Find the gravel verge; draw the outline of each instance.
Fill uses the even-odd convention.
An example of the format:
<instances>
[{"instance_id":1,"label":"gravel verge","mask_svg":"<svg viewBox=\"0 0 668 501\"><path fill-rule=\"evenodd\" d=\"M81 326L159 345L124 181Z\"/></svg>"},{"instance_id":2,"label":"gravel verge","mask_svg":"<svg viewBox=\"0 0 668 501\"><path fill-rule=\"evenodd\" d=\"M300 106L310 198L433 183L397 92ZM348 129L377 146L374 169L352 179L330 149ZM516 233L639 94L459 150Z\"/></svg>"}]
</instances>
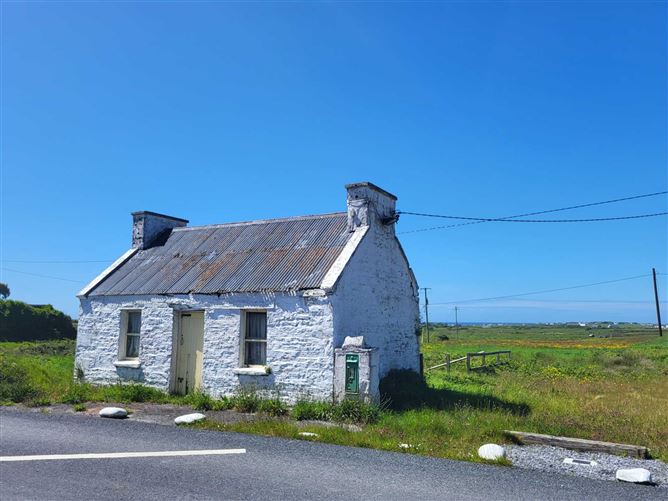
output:
<instances>
[{"instance_id":1,"label":"gravel verge","mask_svg":"<svg viewBox=\"0 0 668 501\"><path fill-rule=\"evenodd\" d=\"M596 479L616 481L615 474L618 468L645 468L651 472L653 481L658 487L668 489L668 464L658 460L644 460L618 456L604 453L580 452L557 447L533 445L529 446L507 445L506 449L508 458L514 466L526 469L534 469L549 472L573 475ZM596 461L599 465L567 464L563 462L565 458Z\"/></svg>"}]
</instances>

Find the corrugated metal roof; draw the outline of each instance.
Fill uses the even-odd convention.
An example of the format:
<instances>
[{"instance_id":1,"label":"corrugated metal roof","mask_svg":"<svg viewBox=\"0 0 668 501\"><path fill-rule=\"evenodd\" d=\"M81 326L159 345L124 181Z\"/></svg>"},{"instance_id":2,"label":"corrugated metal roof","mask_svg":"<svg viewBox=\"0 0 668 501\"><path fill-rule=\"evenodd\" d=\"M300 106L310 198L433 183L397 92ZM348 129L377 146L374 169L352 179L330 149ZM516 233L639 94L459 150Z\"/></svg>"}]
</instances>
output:
<instances>
[{"instance_id":1,"label":"corrugated metal roof","mask_svg":"<svg viewBox=\"0 0 668 501\"><path fill-rule=\"evenodd\" d=\"M87 295L92 296L199 293L209 294L237 292L290 291L318 288L327 272L341 252L352 234L347 229L346 212L323 215L174 229L164 245L138 251L129 259L110 274Z\"/></svg>"}]
</instances>

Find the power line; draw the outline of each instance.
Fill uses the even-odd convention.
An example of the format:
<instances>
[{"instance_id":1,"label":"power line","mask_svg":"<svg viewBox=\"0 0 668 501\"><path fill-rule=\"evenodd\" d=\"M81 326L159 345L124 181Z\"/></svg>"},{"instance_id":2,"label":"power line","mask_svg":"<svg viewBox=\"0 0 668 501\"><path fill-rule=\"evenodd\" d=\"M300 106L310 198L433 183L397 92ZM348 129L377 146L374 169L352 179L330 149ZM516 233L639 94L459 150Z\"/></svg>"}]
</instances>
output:
<instances>
[{"instance_id":1,"label":"power line","mask_svg":"<svg viewBox=\"0 0 668 501\"><path fill-rule=\"evenodd\" d=\"M654 304L654 300L640 300L618 299L551 299L528 299L524 300L520 299L516 300L519 306L522 302L533 303L572 303L595 304L636 304L640 305L645 304ZM660 303L668 303L668 300L664 300ZM479 306L472 306L473 308L477 308ZM431 303L434 304L443 304L441 303Z\"/></svg>"},{"instance_id":2,"label":"power line","mask_svg":"<svg viewBox=\"0 0 668 501\"><path fill-rule=\"evenodd\" d=\"M77 283L81 284L86 282L59 277L28 272L2 267L2 270L21 274L33 276L42 278L46 278L70 282Z\"/></svg>"},{"instance_id":3,"label":"power line","mask_svg":"<svg viewBox=\"0 0 668 501\"><path fill-rule=\"evenodd\" d=\"M589 203L553 209L537 211L498 218L492 218L493 221L512 219L543 214L570 210L619 202L657 196L666 194L668 191L661 191L663 192L658 192L639 195L615 199ZM469 222L443 226L438 226L401 232L398 234L412 233L435 230L438 229L445 229L468 225L485 223L490 221L481 217L480 219Z\"/></svg>"},{"instance_id":4,"label":"power line","mask_svg":"<svg viewBox=\"0 0 668 501\"><path fill-rule=\"evenodd\" d=\"M599 282L552 289L548 289L523 293L499 296L464 300L435 303L429 303L433 306L438 305L444 305L461 304L473 302L497 300L502 299L507 299L532 295L569 290L577 289L625 281L648 277L652 275L649 274L644 274L635 276Z\"/></svg>"},{"instance_id":5,"label":"power line","mask_svg":"<svg viewBox=\"0 0 668 501\"><path fill-rule=\"evenodd\" d=\"M572 223L591 222L612 221L634 219L653 217L667 215L668 212L653 213L627 216L622 216L602 218L572 219L520 219L498 218L482 218L458 216L441 215L401 211L398 211L398 214L405 214L425 217L440 218L460 220L466 220L480 222L500 222L523 223Z\"/></svg>"}]
</instances>

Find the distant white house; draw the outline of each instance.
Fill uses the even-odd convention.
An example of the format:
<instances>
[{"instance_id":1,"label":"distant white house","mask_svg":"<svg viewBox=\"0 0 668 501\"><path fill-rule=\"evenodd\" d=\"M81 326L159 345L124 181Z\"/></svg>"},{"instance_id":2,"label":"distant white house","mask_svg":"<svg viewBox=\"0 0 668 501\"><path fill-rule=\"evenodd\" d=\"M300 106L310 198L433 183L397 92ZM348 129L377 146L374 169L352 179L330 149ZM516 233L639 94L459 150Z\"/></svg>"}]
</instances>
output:
<instances>
[{"instance_id":1,"label":"distant white house","mask_svg":"<svg viewBox=\"0 0 668 501\"><path fill-rule=\"evenodd\" d=\"M215 396L233 393L240 384L276 391L288 401L304 396L316 399L342 399L348 394L377 399L379 380L392 369L419 370L418 324L418 286L395 232L395 196L370 183L347 184L347 212L269 220L189 227L186 220L149 212L133 212L132 247L79 293L80 307L75 365L83 372L86 381L97 384L134 380L167 391L183 394L199 389Z\"/></svg>"}]
</instances>

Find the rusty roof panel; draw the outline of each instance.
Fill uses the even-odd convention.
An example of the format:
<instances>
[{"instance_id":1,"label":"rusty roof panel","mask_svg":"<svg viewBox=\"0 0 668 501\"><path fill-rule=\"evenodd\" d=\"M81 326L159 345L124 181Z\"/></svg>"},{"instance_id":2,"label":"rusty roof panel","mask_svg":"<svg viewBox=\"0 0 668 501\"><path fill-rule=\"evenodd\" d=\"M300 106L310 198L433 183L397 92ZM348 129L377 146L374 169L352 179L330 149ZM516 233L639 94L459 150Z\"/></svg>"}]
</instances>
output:
<instances>
[{"instance_id":1,"label":"rusty roof panel","mask_svg":"<svg viewBox=\"0 0 668 501\"><path fill-rule=\"evenodd\" d=\"M89 295L94 296L147 294L167 294L293 291L318 287L351 236L347 230L347 218L345 212L325 215L174 229L164 245L140 251L102 281Z\"/></svg>"}]
</instances>

